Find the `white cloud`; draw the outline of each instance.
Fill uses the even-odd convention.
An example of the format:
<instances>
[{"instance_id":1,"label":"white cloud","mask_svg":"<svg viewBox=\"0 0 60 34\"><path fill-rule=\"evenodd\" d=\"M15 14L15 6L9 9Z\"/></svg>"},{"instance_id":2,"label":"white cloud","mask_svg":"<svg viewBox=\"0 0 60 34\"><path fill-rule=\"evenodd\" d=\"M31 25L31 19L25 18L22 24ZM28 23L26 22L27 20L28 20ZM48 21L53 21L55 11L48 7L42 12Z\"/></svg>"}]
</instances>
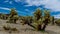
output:
<instances>
[{"instance_id":1,"label":"white cloud","mask_svg":"<svg viewBox=\"0 0 60 34\"><path fill-rule=\"evenodd\" d=\"M26 3L28 3L27 7L28 6L37 5L35 6L41 5L39 3L41 2L38 0L26 0Z\"/></svg>"},{"instance_id":2,"label":"white cloud","mask_svg":"<svg viewBox=\"0 0 60 34\"><path fill-rule=\"evenodd\" d=\"M48 9L50 9L54 11L60 11L60 1L58 0L26 0L26 4L27 3L29 4L25 6L35 6L46 5L44 7Z\"/></svg>"},{"instance_id":3,"label":"white cloud","mask_svg":"<svg viewBox=\"0 0 60 34\"><path fill-rule=\"evenodd\" d=\"M53 14L54 18L58 18L59 19L60 18L60 14L56 14L58 15L54 15Z\"/></svg>"},{"instance_id":4,"label":"white cloud","mask_svg":"<svg viewBox=\"0 0 60 34\"><path fill-rule=\"evenodd\" d=\"M7 10L11 10L9 8L1 7L0 8L0 9Z\"/></svg>"}]
</instances>

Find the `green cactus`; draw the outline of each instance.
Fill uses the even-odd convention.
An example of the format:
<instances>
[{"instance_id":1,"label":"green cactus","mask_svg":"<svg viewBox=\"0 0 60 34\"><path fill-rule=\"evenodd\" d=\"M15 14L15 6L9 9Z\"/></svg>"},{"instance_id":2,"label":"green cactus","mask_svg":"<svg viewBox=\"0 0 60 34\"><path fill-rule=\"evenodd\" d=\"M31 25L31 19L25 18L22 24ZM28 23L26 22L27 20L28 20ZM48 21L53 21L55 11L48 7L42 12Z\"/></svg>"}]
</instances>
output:
<instances>
[{"instance_id":1,"label":"green cactus","mask_svg":"<svg viewBox=\"0 0 60 34\"><path fill-rule=\"evenodd\" d=\"M54 21L54 16L51 16L50 21L51 19L51 24L54 25L55 24Z\"/></svg>"},{"instance_id":2,"label":"green cactus","mask_svg":"<svg viewBox=\"0 0 60 34\"><path fill-rule=\"evenodd\" d=\"M17 21L19 17L15 9L11 9L10 16L8 18L10 23L16 23L16 21Z\"/></svg>"},{"instance_id":3,"label":"green cactus","mask_svg":"<svg viewBox=\"0 0 60 34\"><path fill-rule=\"evenodd\" d=\"M45 10L44 15L44 19L43 23L44 23L42 30L45 30L46 27L50 21L50 12L47 10Z\"/></svg>"},{"instance_id":4,"label":"green cactus","mask_svg":"<svg viewBox=\"0 0 60 34\"><path fill-rule=\"evenodd\" d=\"M37 27L36 28L37 30L41 30L42 29L42 25L43 23L42 19L39 19L37 22Z\"/></svg>"},{"instance_id":5,"label":"green cactus","mask_svg":"<svg viewBox=\"0 0 60 34\"><path fill-rule=\"evenodd\" d=\"M34 14L34 24L36 27L35 26L36 30L45 30L46 27L50 21L50 16L51 18L50 14L51 13L47 10L44 11L44 16L42 16L42 14L41 10L38 9ZM36 20L36 18L37 18L37 19ZM42 25L43 25L43 26L42 27Z\"/></svg>"},{"instance_id":6,"label":"green cactus","mask_svg":"<svg viewBox=\"0 0 60 34\"><path fill-rule=\"evenodd\" d=\"M35 11L37 12L34 12L34 16L36 20L38 20L42 17L42 13L40 9L39 8Z\"/></svg>"},{"instance_id":7,"label":"green cactus","mask_svg":"<svg viewBox=\"0 0 60 34\"><path fill-rule=\"evenodd\" d=\"M29 18L28 19L26 15L25 17L21 17L21 23L24 24L22 25L27 24L27 22Z\"/></svg>"},{"instance_id":8,"label":"green cactus","mask_svg":"<svg viewBox=\"0 0 60 34\"><path fill-rule=\"evenodd\" d=\"M54 22L59 26L60 26L60 19L59 19Z\"/></svg>"},{"instance_id":9,"label":"green cactus","mask_svg":"<svg viewBox=\"0 0 60 34\"><path fill-rule=\"evenodd\" d=\"M21 22L23 25L27 24L32 27L36 29L34 30L39 30L37 31L41 30L45 30L46 27L51 20L50 12L47 10L44 11L44 16L42 15L42 11L39 9L37 9L35 13L34 11L34 16L33 17L27 16L21 18Z\"/></svg>"},{"instance_id":10,"label":"green cactus","mask_svg":"<svg viewBox=\"0 0 60 34\"><path fill-rule=\"evenodd\" d=\"M6 19L6 15L5 14L1 14L1 19Z\"/></svg>"},{"instance_id":11,"label":"green cactus","mask_svg":"<svg viewBox=\"0 0 60 34\"><path fill-rule=\"evenodd\" d=\"M52 24L54 25L55 24L54 21L54 15L52 18Z\"/></svg>"},{"instance_id":12,"label":"green cactus","mask_svg":"<svg viewBox=\"0 0 60 34\"><path fill-rule=\"evenodd\" d=\"M42 24L42 13L40 9L37 9L35 13L34 11L34 18L33 16L34 20L34 23L33 24L36 30L41 30Z\"/></svg>"}]
</instances>

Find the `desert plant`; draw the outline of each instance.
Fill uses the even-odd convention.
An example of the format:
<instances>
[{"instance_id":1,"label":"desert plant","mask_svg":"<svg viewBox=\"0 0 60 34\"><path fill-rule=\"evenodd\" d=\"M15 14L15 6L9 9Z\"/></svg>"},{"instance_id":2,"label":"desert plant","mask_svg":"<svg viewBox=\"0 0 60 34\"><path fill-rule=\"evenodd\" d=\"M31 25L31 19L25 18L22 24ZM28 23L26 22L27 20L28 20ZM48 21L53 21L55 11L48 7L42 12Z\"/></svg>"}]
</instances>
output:
<instances>
[{"instance_id":1,"label":"desert plant","mask_svg":"<svg viewBox=\"0 0 60 34\"><path fill-rule=\"evenodd\" d=\"M47 10L45 10L44 15L44 19L43 23L44 23L42 30L45 30L46 27L50 21L50 12Z\"/></svg>"},{"instance_id":2,"label":"desert plant","mask_svg":"<svg viewBox=\"0 0 60 34\"><path fill-rule=\"evenodd\" d=\"M54 15L52 18L52 23L54 26L55 21L54 23Z\"/></svg>"},{"instance_id":3,"label":"desert plant","mask_svg":"<svg viewBox=\"0 0 60 34\"><path fill-rule=\"evenodd\" d=\"M36 20L39 20L42 16L42 12L39 8L34 12L34 16Z\"/></svg>"},{"instance_id":4,"label":"desert plant","mask_svg":"<svg viewBox=\"0 0 60 34\"><path fill-rule=\"evenodd\" d=\"M17 13L15 9L11 9L10 15L9 18L8 18L10 23L16 23L16 22L18 19L19 18Z\"/></svg>"},{"instance_id":5,"label":"desert plant","mask_svg":"<svg viewBox=\"0 0 60 34\"><path fill-rule=\"evenodd\" d=\"M39 19L36 24L37 24L36 27L37 32L38 31L41 31L43 22L42 19Z\"/></svg>"},{"instance_id":6,"label":"desert plant","mask_svg":"<svg viewBox=\"0 0 60 34\"><path fill-rule=\"evenodd\" d=\"M5 14L1 14L1 19L5 19L6 14L5 16Z\"/></svg>"},{"instance_id":7,"label":"desert plant","mask_svg":"<svg viewBox=\"0 0 60 34\"><path fill-rule=\"evenodd\" d=\"M26 16L21 18L21 22L23 25L31 22L32 19L30 18L32 17Z\"/></svg>"},{"instance_id":8,"label":"desert plant","mask_svg":"<svg viewBox=\"0 0 60 34\"><path fill-rule=\"evenodd\" d=\"M46 27L51 20L49 19L51 18L50 13L48 10L44 10L44 16L42 15L42 11L39 9L38 9L34 12L34 16L33 17L27 16L21 18L21 20L24 26L24 24L27 24L32 27L36 29L34 30L39 30L37 31L42 30L44 31ZM43 26L42 27L42 25L43 25Z\"/></svg>"},{"instance_id":9,"label":"desert plant","mask_svg":"<svg viewBox=\"0 0 60 34\"><path fill-rule=\"evenodd\" d=\"M18 33L18 29L16 28L12 28L8 26L9 27L3 26L4 30L9 31L10 34L13 30L13 32L17 31Z\"/></svg>"},{"instance_id":10,"label":"desert plant","mask_svg":"<svg viewBox=\"0 0 60 34\"><path fill-rule=\"evenodd\" d=\"M32 23L31 19L32 21L32 17L28 16L24 16L26 17L22 17L20 22L23 24L21 25L25 25L26 24L34 28L36 28L30 23Z\"/></svg>"},{"instance_id":11,"label":"desert plant","mask_svg":"<svg viewBox=\"0 0 60 34\"><path fill-rule=\"evenodd\" d=\"M35 29L37 30L41 30L42 26L42 22L43 24L42 19L42 11L39 9L37 9L34 13L33 22L35 23L32 25L35 25Z\"/></svg>"},{"instance_id":12,"label":"desert plant","mask_svg":"<svg viewBox=\"0 0 60 34\"><path fill-rule=\"evenodd\" d=\"M59 19L54 22L59 26L60 26L60 19Z\"/></svg>"},{"instance_id":13,"label":"desert plant","mask_svg":"<svg viewBox=\"0 0 60 34\"><path fill-rule=\"evenodd\" d=\"M42 14L41 10L37 9L37 10L34 14L34 22L36 26L37 27L34 27L38 30L45 30L46 27L50 21L50 16L51 18L50 13L48 10L44 10L44 17ZM36 20L36 18L37 18L37 19ZM38 25L36 25L36 24L37 24ZM42 27L42 25L43 25L43 26Z\"/></svg>"},{"instance_id":14,"label":"desert plant","mask_svg":"<svg viewBox=\"0 0 60 34\"><path fill-rule=\"evenodd\" d=\"M17 28L10 27L8 24L4 26L3 27L4 30L13 31L18 31Z\"/></svg>"},{"instance_id":15,"label":"desert plant","mask_svg":"<svg viewBox=\"0 0 60 34\"><path fill-rule=\"evenodd\" d=\"M11 28L11 27L7 25L8 26L3 26L4 30L10 30Z\"/></svg>"},{"instance_id":16,"label":"desert plant","mask_svg":"<svg viewBox=\"0 0 60 34\"><path fill-rule=\"evenodd\" d=\"M10 14L11 15L17 15L17 13L15 9L13 9L15 8L11 9Z\"/></svg>"}]
</instances>

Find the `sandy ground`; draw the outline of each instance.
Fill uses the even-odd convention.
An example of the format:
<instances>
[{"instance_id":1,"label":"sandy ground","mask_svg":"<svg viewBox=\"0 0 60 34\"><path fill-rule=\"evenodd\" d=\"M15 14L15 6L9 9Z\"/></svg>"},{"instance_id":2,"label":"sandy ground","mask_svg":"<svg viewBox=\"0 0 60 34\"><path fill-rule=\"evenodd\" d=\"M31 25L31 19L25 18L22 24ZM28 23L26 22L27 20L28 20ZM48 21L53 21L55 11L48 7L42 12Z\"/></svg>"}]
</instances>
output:
<instances>
[{"instance_id":1,"label":"sandy ground","mask_svg":"<svg viewBox=\"0 0 60 34\"><path fill-rule=\"evenodd\" d=\"M5 22L8 20L1 20L0 18L0 34L60 34L60 27L55 25L48 25L45 31L46 32L35 31L32 27L25 25L21 25L21 22L20 24L18 20L17 23L19 24L8 23ZM5 31L3 28L3 26L7 26L5 25L9 24L7 25L11 27L15 27L19 30L18 31L9 33L9 31Z\"/></svg>"}]
</instances>

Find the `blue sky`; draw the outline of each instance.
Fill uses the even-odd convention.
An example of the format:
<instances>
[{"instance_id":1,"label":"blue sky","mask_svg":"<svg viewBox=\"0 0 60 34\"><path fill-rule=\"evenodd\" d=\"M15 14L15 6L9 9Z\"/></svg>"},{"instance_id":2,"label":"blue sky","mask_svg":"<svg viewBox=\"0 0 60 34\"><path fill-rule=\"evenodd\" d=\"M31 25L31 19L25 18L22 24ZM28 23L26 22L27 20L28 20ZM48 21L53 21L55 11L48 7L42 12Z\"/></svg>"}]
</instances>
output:
<instances>
[{"instance_id":1,"label":"blue sky","mask_svg":"<svg viewBox=\"0 0 60 34\"><path fill-rule=\"evenodd\" d=\"M38 8L43 9L41 10L45 9L49 9L51 11L51 15L55 17L56 18L60 18L60 0L0 0L0 13L8 14L9 13L11 8L16 8L16 10L20 16L21 15L25 16L28 15L32 15L34 11Z\"/></svg>"}]
</instances>

